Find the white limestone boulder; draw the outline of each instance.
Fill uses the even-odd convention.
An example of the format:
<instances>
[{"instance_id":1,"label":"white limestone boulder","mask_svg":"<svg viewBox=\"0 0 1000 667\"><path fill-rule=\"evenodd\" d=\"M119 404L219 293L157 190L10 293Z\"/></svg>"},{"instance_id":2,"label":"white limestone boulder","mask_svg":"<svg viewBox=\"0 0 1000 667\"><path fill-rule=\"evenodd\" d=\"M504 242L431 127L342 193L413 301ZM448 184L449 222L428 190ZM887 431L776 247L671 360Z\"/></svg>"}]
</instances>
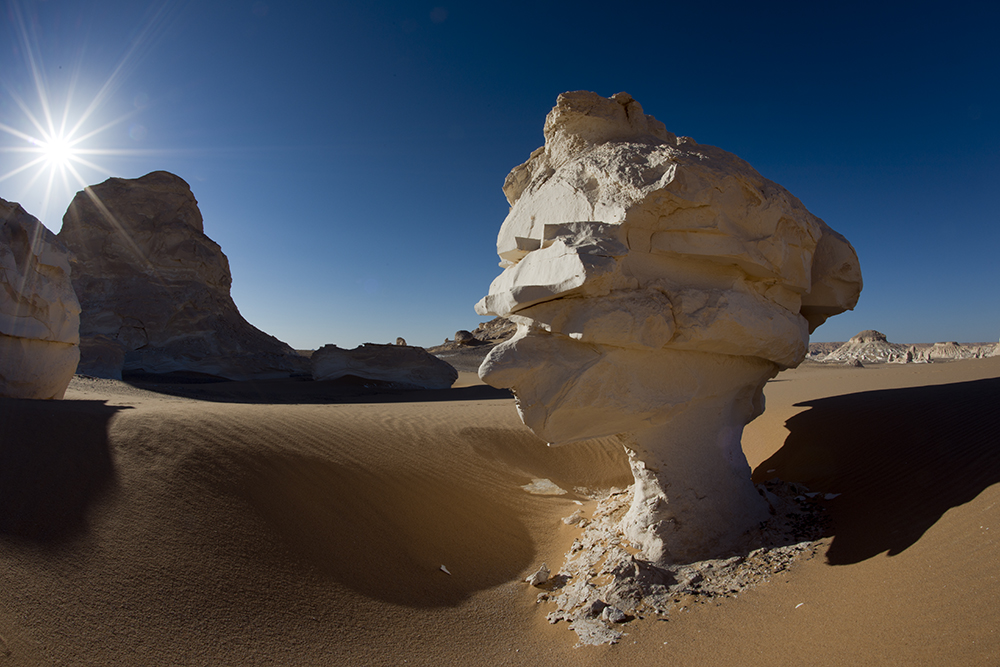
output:
<instances>
[{"instance_id":1,"label":"white limestone boulder","mask_svg":"<svg viewBox=\"0 0 1000 667\"><path fill-rule=\"evenodd\" d=\"M368 343L353 349L345 349L332 345L324 346L312 354L310 360L313 379L319 381L337 380L347 376L388 383L398 388L421 389L442 389L451 387L458 377L458 371L446 362L432 355L422 348L402 345L387 345Z\"/></svg>"},{"instance_id":2,"label":"white limestone boulder","mask_svg":"<svg viewBox=\"0 0 1000 667\"><path fill-rule=\"evenodd\" d=\"M79 346L80 307L71 282L68 250L54 235L18 204L0 199L0 396L39 399L62 399L76 368L80 355Z\"/></svg>"},{"instance_id":3,"label":"white limestone boulder","mask_svg":"<svg viewBox=\"0 0 1000 667\"><path fill-rule=\"evenodd\" d=\"M308 373L308 361L284 343L252 326L241 316L230 294L232 279L228 261L218 244L204 234L202 215L188 184L173 174L160 171L135 179L113 178L78 193L66 213L59 236L73 252L73 282L82 305L80 373L120 379L123 372L172 373L176 372L199 373L237 380L285 377Z\"/></svg>"},{"instance_id":4,"label":"white limestone boulder","mask_svg":"<svg viewBox=\"0 0 1000 667\"><path fill-rule=\"evenodd\" d=\"M503 270L476 308L478 314L505 317L519 326L517 335L490 351L479 374L490 385L513 389L522 420L547 442L559 444L600 436L618 435L629 454L635 479L633 503L621 526L625 535L652 563L683 562L736 550L747 532L769 516L768 502L753 487L739 441L744 425L763 411L763 385L781 369L797 366L806 356L809 334L829 317L855 306L861 289L861 272L854 248L786 190L733 154L671 133L624 92L607 99L586 91L561 94L544 125L545 144L508 175L503 189L512 207L498 234L497 249Z\"/></svg>"}]
</instances>

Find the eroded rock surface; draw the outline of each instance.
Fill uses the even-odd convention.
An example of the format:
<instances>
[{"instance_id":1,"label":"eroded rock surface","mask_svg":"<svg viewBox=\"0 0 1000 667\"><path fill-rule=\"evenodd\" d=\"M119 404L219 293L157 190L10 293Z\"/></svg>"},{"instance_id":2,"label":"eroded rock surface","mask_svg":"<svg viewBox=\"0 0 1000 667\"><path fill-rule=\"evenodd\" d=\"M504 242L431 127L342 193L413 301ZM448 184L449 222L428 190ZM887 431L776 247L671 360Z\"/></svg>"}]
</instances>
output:
<instances>
[{"instance_id":1,"label":"eroded rock surface","mask_svg":"<svg viewBox=\"0 0 1000 667\"><path fill-rule=\"evenodd\" d=\"M926 354L914 346L910 346L889 342L885 334L875 330L865 330L852 337L849 341L832 352L823 360L827 362L835 362L846 363L857 361L864 363L881 363L927 361Z\"/></svg>"},{"instance_id":2,"label":"eroded rock surface","mask_svg":"<svg viewBox=\"0 0 1000 667\"><path fill-rule=\"evenodd\" d=\"M73 252L73 282L82 305L80 374L120 379L122 372L139 371L151 373L194 372L236 380L279 377L308 373L308 361L296 354L288 345L252 326L241 316L230 295L232 279L228 261L218 244L204 234L202 215L188 184L176 175L160 171L133 180L113 178L78 193L66 213L59 236Z\"/></svg>"},{"instance_id":3,"label":"eroded rock surface","mask_svg":"<svg viewBox=\"0 0 1000 667\"><path fill-rule=\"evenodd\" d=\"M545 144L508 175L503 189L512 207L498 234L497 249L504 269L476 307L478 314L504 316L518 325L518 334L489 353L479 374L490 385L513 389L522 420L546 441L556 444L617 434L629 455L635 480L630 508L618 525L644 561L661 565L691 562L744 550L747 533L769 518L772 507L754 488L740 442L743 426L763 410L763 386L777 371L798 365L805 357L809 334L829 317L856 305L862 276L854 248L785 189L765 178L734 154L672 134L626 93L607 99L588 92L563 93L544 123Z\"/></svg>"},{"instance_id":4,"label":"eroded rock surface","mask_svg":"<svg viewBox=\"0 0 1000 667\"><path fill-rule=\"evenodd\" d=\"M62 399L76 368L80 356L79 343L80 307L70 279L69 254L64 245L33 216L29 214L18 204L0 199L0 396L37 399Z\"/></svg>"},{"instance_id":5,"label":"eroded rock surface","mask_svg":"<svg viewBox=\"0 0 1000 667\"><path fill-rule=\"evenodd\" d=\"M423 389L448 389L458 378L458 371L446 362L432 355L420 347L368 343L353 349L345 349L332 345L327 345L314 352L310 360L313 380L336 380L348 376L388 383L398 388Z\"/></svg>"}]
</instances>

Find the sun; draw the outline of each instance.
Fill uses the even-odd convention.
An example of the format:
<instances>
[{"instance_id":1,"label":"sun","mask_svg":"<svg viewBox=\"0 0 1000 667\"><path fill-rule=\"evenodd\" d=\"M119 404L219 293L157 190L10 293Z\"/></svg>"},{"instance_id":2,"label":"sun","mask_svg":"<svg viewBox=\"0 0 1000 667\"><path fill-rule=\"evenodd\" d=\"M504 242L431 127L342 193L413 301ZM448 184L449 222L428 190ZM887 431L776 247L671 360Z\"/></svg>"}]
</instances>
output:
<instances>
[{"instance_id":1,"label":"sun","mask_svg":"<svg viewBox=\"0 0 1000 667\"><path fill-rule=\"evenodd\" d=\"M121 126L143 112L148 103L133 102L120 93L127 76L158 35L174 7L172 0L165 0L159 8L149 13L125 52L115 64L109 66L107 79L102 79L83 58L87 52L81 47L67 57L65 75L57 75L54 63L60 60L51 52L44 52L37 38L39 21L37 3L9 0L5 19L0 22L0 40L13 44L0 67L0 194L31 208L33 214L57 228L61 213L76 194L96 178L113 176L112 165L121 165L121 160L163 153L139 148L134 144L122 148L122 139L138 139L121 131Z\"/></svg>"},{"instance_id":2,"label":"sun","mask_svg":"<svg viewBox=\"0 0 1000 667\"><path fill-rule=\"evenodd\" d=\"M76 156L72 143L63 136L55 136L48 140L41 142L39 146L40 151L51 168L63 169L70 165Z\"/></svg>"}]
</instances>

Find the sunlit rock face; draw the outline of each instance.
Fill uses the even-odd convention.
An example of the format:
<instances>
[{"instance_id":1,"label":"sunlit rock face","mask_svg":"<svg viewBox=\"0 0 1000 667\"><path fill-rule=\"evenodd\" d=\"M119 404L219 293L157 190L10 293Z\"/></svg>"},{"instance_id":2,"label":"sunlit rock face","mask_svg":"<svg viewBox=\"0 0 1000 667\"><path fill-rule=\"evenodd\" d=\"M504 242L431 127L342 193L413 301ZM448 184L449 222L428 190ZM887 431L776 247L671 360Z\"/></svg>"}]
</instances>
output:
<instances>
[{"instance_id":1,"label":"sunlit rock face","mask_svg":"<svg viewBox=\"0 0 1000 667\"><path fill-rule=\"evenodd\" d=\"M170 373L175 372L201 373L236 380L279 377L308 372L308 362L279 340L253 327L241 316L229 293L232 281L228 260L217 243L204 234L202 216L188 184L176 175L160 171L133 180L113 178L77 194L64 217L60 237L73 253L73 283L82 305L80 373L102 377L121 378L122 372Z\"/></svg>"},{"instance_id":2,"label":"sunlit rock face","mask_svg":"<svg viewBox=\"0 0 1000 667\"><path fill-rule=\"evenodd\" d=\"M737 550L743 533L768 517L769 503L754 488L740 444L743 426L763 411L763 385L780 370L798 365L806 354L809 334L827 318L855 306L862 285L855 249L783 188L761 176L746 162L723 150L674 135L624 92L607 99L588 91L561 94L544 127L545 144L509 174L503 187L511 209L499 232L497 247L503 269L476 308L478 314L504 316L518 324L518 335L492 351L479 370L487 384L513 389L523 421L549 443L560 444L597 436L618 435L629 454L635 478L634 501L620 527L646 558L657 563L684 562Z\"/></svg>"},{"instance_id":3,"label":"sunlit rock face","mask_svg":"<svg viewBox=\"0 0 1000 667\"><path fill-rule=\"evenodd\" d=\"M71 283L68 250L54 235L18 204L0 199L0 396L37 399L59 399L63 397L79 361L79 304Z\"/></svg>"},{"instance_id":4,"label":"sunlit rock face","mask_svg":"<svg viewBox=\"0 0 1000 667\"><path fill-rule=\"evenodd\" d=\"M446 362L430 354L422 348L404 345L384 345L368 343L353 349L345 349L332 345L323 346L311 356L311 366L313 379L318 381L335 380L349 376L357 378L389 383L398 388L415 389L443 389L451 387L458 377L458 371Z\"/></svg>"}]
</instances>

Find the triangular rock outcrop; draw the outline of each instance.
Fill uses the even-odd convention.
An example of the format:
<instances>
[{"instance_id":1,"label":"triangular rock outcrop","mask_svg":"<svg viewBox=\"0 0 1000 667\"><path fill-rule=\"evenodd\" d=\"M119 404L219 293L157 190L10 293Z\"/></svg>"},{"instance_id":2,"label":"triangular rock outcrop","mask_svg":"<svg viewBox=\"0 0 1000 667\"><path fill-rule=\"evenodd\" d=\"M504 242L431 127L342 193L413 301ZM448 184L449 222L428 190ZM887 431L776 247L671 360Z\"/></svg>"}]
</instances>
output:
<instances>
[{"instance_id":1,"label":"triangular rock outcrop","mask_svg":"<svg viewBox=\"0 0 1000 667\"><path fill-rule=\"evenodd\" d=\"M286 344L249 324L240 314L230 294L232 279L228 261L218 244L204 234L202 215L189 185L179 177L159 170L137 179L112 178L78 193L67 210L59 237L74 252L72 281L81 302L81 359L79 373L120 379L122 372L194 372L236 380L282 377L308 373L308 362Z\"/></svg>"},{"instance_id":2,"label":"triangular rock outcrop","mask_svg":"<svg viewBox=\"0 0 1000 667\"><path fill-rule=\"evenodd\" d=\"M19 204L0 199L0 396L17 398L62 399L79 360L79 305L70 280L69 254L64 245L34 217L26 212Z\"/></svg>"},{"instance_id":3,"label":"triangular rock outcrop","mask_svg":"<svg viewBox=\"0 0 1000 667\"><path fill-rule=\"evenodd\" d=\"M886 335L875 330L865 330L854 336L849 341L827 356L824 362L852 362L856 360L865 363L884 363L893 362L916 361L921 359L920 353L916 349L906 345L891 343L887 340Z\"/></svg>"}]
</instances>

